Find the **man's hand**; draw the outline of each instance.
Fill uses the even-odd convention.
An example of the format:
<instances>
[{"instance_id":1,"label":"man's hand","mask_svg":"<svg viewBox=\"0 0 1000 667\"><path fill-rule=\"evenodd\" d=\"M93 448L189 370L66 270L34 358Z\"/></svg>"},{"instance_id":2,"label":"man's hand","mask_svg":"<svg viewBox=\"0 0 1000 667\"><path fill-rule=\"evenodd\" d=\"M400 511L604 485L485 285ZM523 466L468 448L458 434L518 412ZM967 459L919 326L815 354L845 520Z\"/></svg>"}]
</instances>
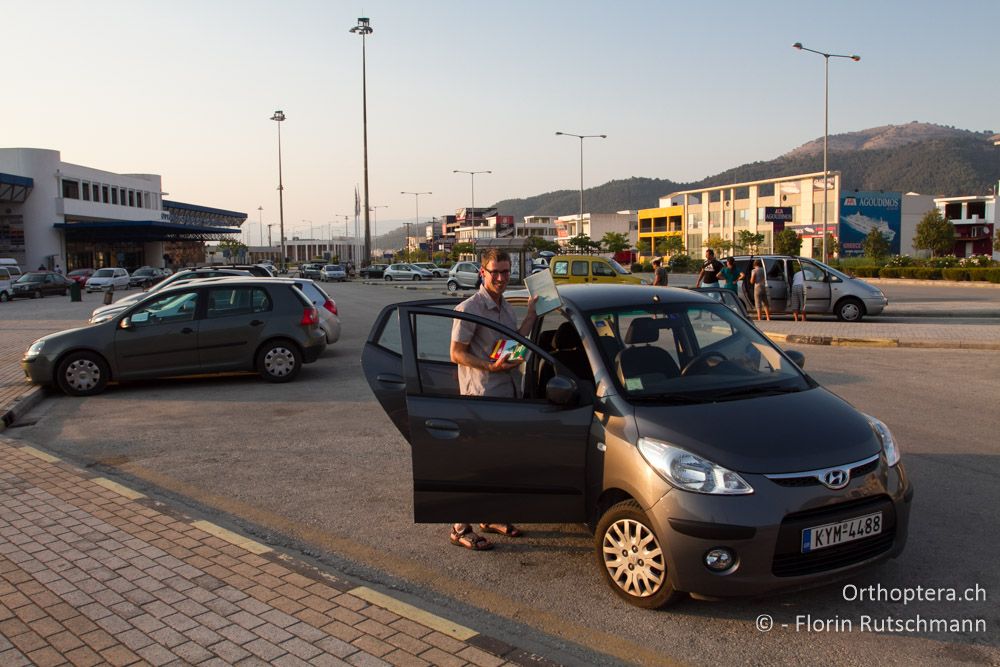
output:
<instances>
[{"instance_id":1,"label":"man's hand","mask_svg":"<svg viewBox=\"0 0 1000 667\"><path fill-rule=\"evenodd\" d=\"M488 370L491 372L502 372L511 370L524 363L524 358L515 359L511 360L505 355L499 358L491 364L489 365Z\"/></svg>"}]
</instances>

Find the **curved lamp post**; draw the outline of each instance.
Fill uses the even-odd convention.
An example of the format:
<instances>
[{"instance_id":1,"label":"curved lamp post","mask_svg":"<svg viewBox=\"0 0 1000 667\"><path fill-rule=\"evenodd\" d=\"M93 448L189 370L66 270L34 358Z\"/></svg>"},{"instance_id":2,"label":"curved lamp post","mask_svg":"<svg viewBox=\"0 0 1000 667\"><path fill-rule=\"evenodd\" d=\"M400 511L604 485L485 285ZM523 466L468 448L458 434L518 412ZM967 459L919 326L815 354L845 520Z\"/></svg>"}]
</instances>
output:
<instances>
[{"instance_id":1,"label":"curved lamp post","mask_svg":"<svg viewBox=\"0 0 1000 667\"><path fill-rule=\"evenodd\" d=\"M824 57L825 65L824 123L823 164L823 194L824 198L823 207L823 237L822 250L824 263L828 262L827 238L828 234L827 226L828 216L828 147L829 85L829 61L831 57L848 59L856 62L860 60L860 56L828 53L811 49L803 46L801 42L793 43L793 48L817 54Z\"/></svg>"}]
</instances>

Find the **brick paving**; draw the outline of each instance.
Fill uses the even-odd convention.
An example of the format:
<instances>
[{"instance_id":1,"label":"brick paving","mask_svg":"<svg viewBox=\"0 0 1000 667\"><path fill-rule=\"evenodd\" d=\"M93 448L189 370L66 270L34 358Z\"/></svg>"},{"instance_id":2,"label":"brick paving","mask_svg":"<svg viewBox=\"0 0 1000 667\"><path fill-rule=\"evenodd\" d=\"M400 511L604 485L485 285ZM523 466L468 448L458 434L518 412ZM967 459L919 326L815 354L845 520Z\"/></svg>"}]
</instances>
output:
<instances>
[{"instance_id":1,"label":"brick paving","mask_svg":"<svg viewBox=\"0 0 1000 667\"><path fill-rule=\"evenodd\" d=\"M365 589L272 552L266 545L223 539L167 507L0 436L0 665L241 665L476 665L481 667L554 663L442 620L427 621L426 614L408 618L405 604L392 610L365 600Z\"/></svg>"}]
</instances>

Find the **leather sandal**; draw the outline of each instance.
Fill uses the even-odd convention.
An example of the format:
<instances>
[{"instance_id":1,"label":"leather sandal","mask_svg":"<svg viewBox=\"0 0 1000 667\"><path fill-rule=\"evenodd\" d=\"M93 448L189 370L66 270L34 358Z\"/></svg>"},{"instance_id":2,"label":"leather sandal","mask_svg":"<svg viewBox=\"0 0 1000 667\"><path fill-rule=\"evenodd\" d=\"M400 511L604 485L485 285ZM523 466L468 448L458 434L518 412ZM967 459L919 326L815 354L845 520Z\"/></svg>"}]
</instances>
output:
<instances>
[{"instance_id":1,"label":"leather sandal","mask_svg":"<svg viewBox=\"0 0 1000 667\"><path fill-rule=\"evenodd\" d=\"M510 523L480 523L480 529L484 532L498 534L513 538L517 538L524 535L523 531L522 531Z\"/></svg>"},{"instance_id":2,"label":"leather sandal","mask_svg":"<svg viewBox=\"0 0 1000 667\"><path fill-rule=\"evenodd\" d=\"M450 540L453 545L463 547L470 550L477 551L493 550L493 544L486 539L476 533L467 525L463 530L459 532L452 529L450 537Z\"/></svg>"}]
</instances>

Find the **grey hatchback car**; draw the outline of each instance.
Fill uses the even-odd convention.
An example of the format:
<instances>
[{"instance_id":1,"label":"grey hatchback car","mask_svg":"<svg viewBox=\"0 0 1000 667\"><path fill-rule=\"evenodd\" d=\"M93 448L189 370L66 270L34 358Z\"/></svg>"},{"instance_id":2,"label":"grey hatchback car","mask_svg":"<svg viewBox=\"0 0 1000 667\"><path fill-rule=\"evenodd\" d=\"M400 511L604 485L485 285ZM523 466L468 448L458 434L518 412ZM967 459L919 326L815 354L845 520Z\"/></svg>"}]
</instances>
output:
<instances>
[{"instance_id":1,"label":"grey hatchback car","mask_svg":"<svg viewBox=\"0 0 1000 667\"><path fill-rule=\"evenodd\" d=\"M901 554L907 538L912 489L889 428L822 387L801 369L802 354L781 351L748 321L721 303L690 290L607 284L560 286L562 307L539 318L528 337L472 314L455 312L453 299L388 305L375 322L361 357L366 378L382 407L411 446L414 518L418 522L581 522L593 529L596 565L613 591L630 603L645 608L660 607L688 594L710 598L762 594L780 589L820 585ZM449 352L450 331L458 320L475 323L496 337L521 342L529 352L515 375L519 398L462 396ZM521 316L527 307L523 291L507 298Z\"/></svg>"},{"instance_id":2,"label":"grey hatchback car","mask_svg":"<svg viewBox=\"0 0 1000 667\"><path fill-rule=\"evenodd\" d=\"M285 382L295 379L303 364L315 361L326 347L325 333L320 329L318 310L296 286L280 279L256 278L227 278L183 284L159 291L104 322L48 335L31 343L22 360L22 367L30 382L44 385L55 384L68 395L85 396L101 393L109 381L233 371L257 371L266 381Z\"/></svg>"}]
</instances>

